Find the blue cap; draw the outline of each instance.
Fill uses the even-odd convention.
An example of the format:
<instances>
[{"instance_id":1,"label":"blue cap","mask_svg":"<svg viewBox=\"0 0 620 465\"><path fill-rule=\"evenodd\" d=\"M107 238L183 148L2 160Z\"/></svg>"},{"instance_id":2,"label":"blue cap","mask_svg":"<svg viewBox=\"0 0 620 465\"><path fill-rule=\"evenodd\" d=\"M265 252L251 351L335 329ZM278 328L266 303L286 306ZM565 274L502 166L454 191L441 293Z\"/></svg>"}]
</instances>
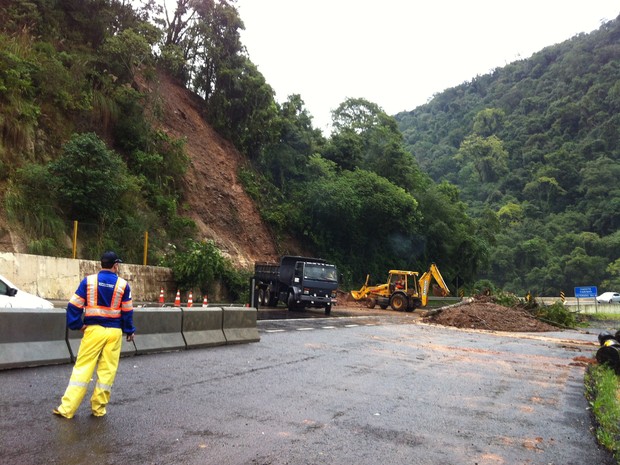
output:
<instances>
[{"instance_id":1,"label":"blue cap","mask_svg":"<svg viewBox=\"0 0 620 465\"><path fill-rule=\"evenodd\" d=\"M105 267L105 266L109 266L110 267L117 263L122 263L122 260L118 257L116 253L112 251L106 251L101 257L101 265Z\"/></svg>"}]
</instances>

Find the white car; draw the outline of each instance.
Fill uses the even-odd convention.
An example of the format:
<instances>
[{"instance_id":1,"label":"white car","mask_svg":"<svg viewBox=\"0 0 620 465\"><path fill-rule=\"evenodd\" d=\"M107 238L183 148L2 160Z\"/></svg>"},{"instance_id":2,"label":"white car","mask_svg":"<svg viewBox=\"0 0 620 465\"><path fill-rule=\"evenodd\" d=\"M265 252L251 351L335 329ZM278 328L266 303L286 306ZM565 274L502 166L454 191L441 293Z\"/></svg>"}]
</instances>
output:
<instances>
[{"instance_id":1,"label":"white car","mask_svg":"<svg viewBox=\"0 0 620 465\"><path fill-rule=\"evenodd\" d=\"M596 297L596 301L599 303L611 303L615 302L620 303L620 293L616 292L604 292L604 293Z\"/></svg>"},{"instance_id":2,"label":"white car","mask_svg":"<svg viewBox=\"0 0 620 465\"><path fill-rule=\"evenodd\" d=\"M38 308L45 309L54 308L53 303L37 296L18 289L16 286L7 279L0 275L0 308Z\"/></svg>"}]
</instances>

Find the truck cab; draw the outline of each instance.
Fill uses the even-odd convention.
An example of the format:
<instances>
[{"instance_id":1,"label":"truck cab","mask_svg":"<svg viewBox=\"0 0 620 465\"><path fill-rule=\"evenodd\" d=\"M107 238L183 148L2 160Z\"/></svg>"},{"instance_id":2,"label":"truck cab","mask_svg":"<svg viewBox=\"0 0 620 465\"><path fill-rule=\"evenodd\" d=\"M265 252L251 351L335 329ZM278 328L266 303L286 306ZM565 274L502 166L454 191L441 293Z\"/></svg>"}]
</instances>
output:
<instances>
[{"instance_id":1,"label":"truck cab","mask_svg":"<svg viewBox=\"0 0 620 465\"><path fill-rule=\"evenodd\" d=\"M331 264L318 262L302 261L295 262L294 276L286 298L287 305L290 310L307 307L314 307L325 308L325 313L329 314L331 310L331 306L337 302L336 295L338 284L338 274L336 266Z\"/></svg>"},{"instance_id":2,"label":"truck cab","mask_svg":"<svg viewBox=\"0 0 620 465\"><path fill-rule=\"evenodd\" d=\"M289 310L299 310L307 307L324 308L326 314L330 314L332 306L336 303L337 288L339 283L337 267L323 259L316 258L286 255L280 258L280 264L270 263L255 263L255 274L254 279L257 292L257 305L276 306L280 302L287 306Z\"/></svg>"}]
</instances>

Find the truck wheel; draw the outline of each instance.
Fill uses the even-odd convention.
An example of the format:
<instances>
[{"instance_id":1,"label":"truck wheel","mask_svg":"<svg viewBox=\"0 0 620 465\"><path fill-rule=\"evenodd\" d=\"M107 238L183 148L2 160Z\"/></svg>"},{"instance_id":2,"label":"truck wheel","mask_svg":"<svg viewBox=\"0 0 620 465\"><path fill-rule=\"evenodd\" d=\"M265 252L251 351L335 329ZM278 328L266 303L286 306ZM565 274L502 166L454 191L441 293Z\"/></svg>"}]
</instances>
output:
<instances>
[{"instance_id":1,"label":"truck wheel","mask_svg":"<svg viewBox=\"0 0 620 465\"><path fill-rule=\"evenodd\" d=\"M293 293L289 293L287 299L287 306L289 311L292 311L297 310L300 308L295 301Z\"/></svg>"},{"instance_id":2,"label":"truck wheel","mask_svg":"<svg viewBox=\"0 0 620 465\"><path fill-rule=\"evenodd\" d=\"M376 299L372 298L368 298L366 302L366 307L370 309L373 309L376 305Z\"/></svg>"},{"instance_id":3,"label":"truck wheel","mask_svg":"<svg viewBox=\"0 0 620 465\"><path fill-rule=\"evenodd\" d=\"M331 304L326 304L325 307L325 315L330 315L331 311L331 306L332 308Z\"/></svg>"},{"instance_id":4,"label":"truck wheel","mask_svg":"<svg viewBox=\"0 0 620 465\"><path fill-rule=\"evenodd\" d=\"M265 290L263 289L259 289L258 292L258 305L261 306L265 306Z\"/></svg>"},{"instance_id":5,"label":"truck wheel","mask_svg":"<svg viewBox=\"0 0 620 465\"><path fill-rule=\"evenodd\" d=\"M266 290L267 294L266 300L268 300L268 301L267 305L271 307L276 307L278 302L278 297L276 293L272 291L267 291Z\"/></svg>"},{"instance_id":6,"label":"truck wheel","mask_svg":"<svg viewBox=\"0 0 620 465\"><path fill-rule=\"evenodd\" d=\"M408 304L407 299L403 294L399 293L393 295L390 300L390 304L393 310L397 311L401 311L407 308Z\"/></svg>"}]
</instances>

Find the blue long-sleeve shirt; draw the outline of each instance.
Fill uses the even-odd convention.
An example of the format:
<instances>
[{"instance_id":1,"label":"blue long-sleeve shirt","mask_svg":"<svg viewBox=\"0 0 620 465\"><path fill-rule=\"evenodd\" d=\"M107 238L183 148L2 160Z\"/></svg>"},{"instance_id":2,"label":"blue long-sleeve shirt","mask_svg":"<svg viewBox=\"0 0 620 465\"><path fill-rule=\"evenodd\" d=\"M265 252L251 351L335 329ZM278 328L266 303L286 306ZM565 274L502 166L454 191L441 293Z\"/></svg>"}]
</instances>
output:
<instances>
[{"instance_id":1,"label":"blue long-sleeve shirt","mask_svg":"<svg viewBox=\"0 0 620 465\"><path fill-rule=\"evenodd\" d=\"M104 269L98 273L84 278L80 283L74 295L68 303L66 315L67 325L70 329L77 330L81 329L83 325L98 325L113 328L120 328L125 334L132 334L136 331L133 322L133 306L130 286L125 279L119 277L112 271Z\"/></svg>"}]
</instances>

